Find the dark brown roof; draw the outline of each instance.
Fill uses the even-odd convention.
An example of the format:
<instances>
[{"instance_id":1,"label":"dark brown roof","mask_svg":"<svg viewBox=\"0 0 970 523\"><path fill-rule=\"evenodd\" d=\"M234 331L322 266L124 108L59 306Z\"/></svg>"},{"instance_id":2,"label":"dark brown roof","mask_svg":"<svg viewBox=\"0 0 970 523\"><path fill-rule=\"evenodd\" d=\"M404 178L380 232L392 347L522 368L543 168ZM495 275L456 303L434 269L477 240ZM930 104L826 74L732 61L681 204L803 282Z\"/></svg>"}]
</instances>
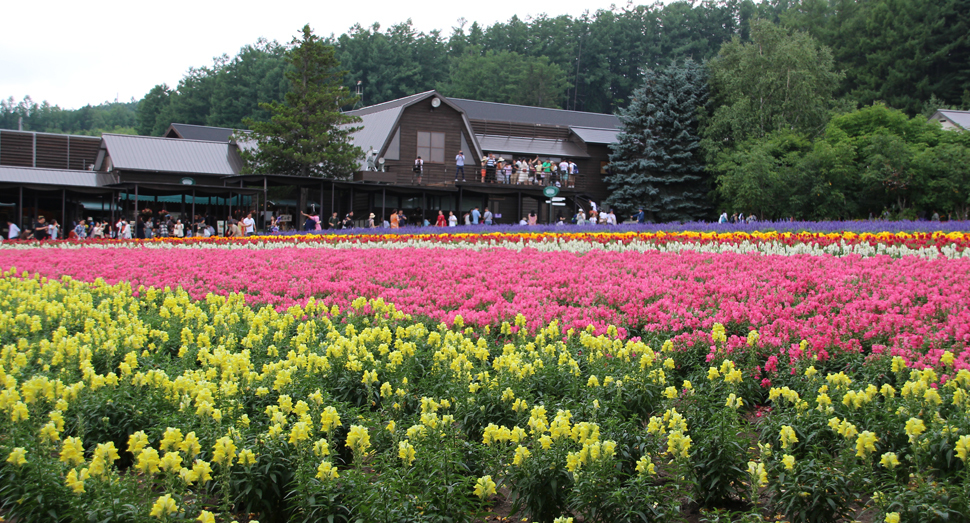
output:
<instances>
[{"instance_id":1,"label":"dark brown roof","mask_svg":"<svg viewBox=\"0 0 970 523\"><path fill-rule=\"evenodd\" d=\"M178 138L194 140L220 142L228 142L235 130L230 128L196 125L190 124L172 123L164 136L167 138Z\"/></svg>"},{"instance_id":2,"label":"dark brown roof","mask_svg":"<svg viewBox=\"0 0 970 523\"><path fill-rule=\"evenodd\" d=\"M470 120L499 121L567 127L574 126L605 129L620 128L620 120L615 115L516 105L463 99L452 98L448 100L461 107Z\"/></svg>"}]
</instances>

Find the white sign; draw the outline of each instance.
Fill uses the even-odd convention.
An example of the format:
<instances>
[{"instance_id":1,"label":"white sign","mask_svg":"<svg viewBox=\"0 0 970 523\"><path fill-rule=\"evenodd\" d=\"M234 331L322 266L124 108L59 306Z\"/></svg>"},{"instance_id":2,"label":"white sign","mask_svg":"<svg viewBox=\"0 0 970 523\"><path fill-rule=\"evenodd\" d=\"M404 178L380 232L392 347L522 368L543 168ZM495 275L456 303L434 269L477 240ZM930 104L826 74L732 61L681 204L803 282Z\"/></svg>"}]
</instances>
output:
<instances>
[{"instance_id":1,"label":"white sign","mask_svg":"<svg viewBox=\"0 0 970 523\"><path fill-rule=\"evenodd\" d=\"M554 202L550 204L553 206L563 206L567 205L563 202Z\"/></svg>"},{"instance_id":2,"label":"white sign","mask_svg":"<svg viewBox=\"0 0 970 523\"><path fill-rule=\"evenodd\" d=\"M558 202L562 202L567 198L563 197L554 197L553 196L552 201Z\"/></svg>"},{"instance_id":3,"label":"white sign","mask_svg":"<svg viewBox=\"0 0 970 523\"><path fill-rule=\"evenodd\" d=\"M277 222L291 222L292 220L292 215L281 215L277 218Z\"/></svg>"}]
</instances>

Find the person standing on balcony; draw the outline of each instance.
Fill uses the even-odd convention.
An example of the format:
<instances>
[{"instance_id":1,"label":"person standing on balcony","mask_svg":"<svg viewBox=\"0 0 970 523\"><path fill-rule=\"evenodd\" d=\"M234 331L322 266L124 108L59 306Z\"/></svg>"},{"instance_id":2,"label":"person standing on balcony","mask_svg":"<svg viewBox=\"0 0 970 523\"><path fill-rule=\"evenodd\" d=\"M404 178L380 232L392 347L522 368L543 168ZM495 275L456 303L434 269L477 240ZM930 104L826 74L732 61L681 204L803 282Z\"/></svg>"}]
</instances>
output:
<instances>
[{"instance_id":1,"label":"person standing on balcony","mask_svg":"<svg viewBox=\"0 0 970 523\"><path fill-rule=\"evenodd\" d=\"M489 154L486 160L485 165L485 181L489 183L495 183L496 162L494 154Z\"/></svg>"},{"instance_id":2,"label":"person standing on balcony","mask_svg":"<svg viewBox=\"0 0 970 523\"><path fill-rule=\"evenodd\" d=\"M461 173L462 182L465 182L464 164L465 158L463 152L461 149L455 157L456 167L455 182L457 182L459 173Z\"/></svg>"},{"instance_id":3,"label":"person standing on balcony","mask_svg":"<svg viewBox=\"0 0 970 523\"><path fill-rule=\"evenodd\" d=\"M413 168L414 175L417 179L417 185L421 185L423 172L423 160L421 156L418 156L415 160Z\"/></svg>"}]
</instances>

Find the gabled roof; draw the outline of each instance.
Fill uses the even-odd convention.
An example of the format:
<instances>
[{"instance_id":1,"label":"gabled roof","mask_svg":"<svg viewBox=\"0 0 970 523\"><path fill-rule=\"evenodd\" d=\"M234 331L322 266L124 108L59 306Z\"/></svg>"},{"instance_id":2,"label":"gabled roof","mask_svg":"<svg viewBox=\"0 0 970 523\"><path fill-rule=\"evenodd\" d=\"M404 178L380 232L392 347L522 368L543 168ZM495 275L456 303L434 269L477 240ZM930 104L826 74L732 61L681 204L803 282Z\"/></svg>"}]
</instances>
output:
<instances>
[{"instance_id":1,"label":"gabled roof","mask_svg":"<svg viewBox=\"0 0 970 523\"><path fill-rule=\"evenodd\" d=\"M383 153L399 123L401 116L406 108L429 98L438 97L443 103L461 114L466 131L473 141L475 140L471 125L463 110L449 99L434 90L424 92L345 113L346 114L361 117L361 123L350 124L346 127L363 127L350 136L351 142L362 149L366 153L371 146L379 155ZM474 155L480 155L483 151L477 143L469 144L474 150Z\"/></svg>"},{"instance_id":2,"label":"gabled roof","mask_svg":"<svg viewBox=\"0 0 970 523\"><path fill-rule=\"evenodd\" d=\"M958 126L964 130L970 131L970 111L949 110L941 109L936 112L930 119L939 120L946 120Z\"/></svg>"},{"instance_id":3,"label":"gabled roof","mask_svg":"<svg viewBox=\"0 0 970 523\"><path fill-rule=\"evenodd\" d=\"M0 183L34 184L41 185L52 185L93 188L106 186L118 182L118 177L113 174L84 170L51 169L24 167L0 166Z\"/></svg>"},{"instance_id":4,"label":"gabled roof","mask_svg":"<svg viewBox=\"0 0 970 523\"><path fill-rule=\"evenodd\" d=\"M519 123L567 127L576 126L607 129L620 127L620 119L614 115L517 105L452 98L452 102L462 108L469 118L473 120L504 121Z\"/></svg>"},{"instance_id":5,"label":"gabled roof","mask_svg":"<svg viewBox=\"0 0 970 523\"><path fill-rule=\"evenodd\" d=\"M360 116L377 112L385 111L391 109L404 107L410 105L437 93L433 90L429 90L424 92L393 100L388 101L359 109L347 112L349 114Z\"/></svg>"},{"instance_id":6,"label":"gabled roof","mask_svg":"<svg viewBox=\"0 0 970 523\"><path fill-rule=\"evenodd\" d=\"M615 128L611 129L606 129L572 126L569 129L578 136L584 143L607 144L613 143L617 141L617 136L621 131Z\"/></svg>"},{"instance_id":7,"label":"gabled roof","mask_svg":"<svg viewBox=\"0 0 970 523\"><path fill-rule=\"evenodd\" d=\"M172 123L164 136L167 138L176 138L205 141L224 142L228 142L235 130L228 128L176 123Z\"/></svg>"},{"instance_id":8,"label":"gabled roof","mask_svg":"<svg viewBox=\"0 0 970 523\"><path fill-rule=\"evenodd\" d=\"M111 134L102 134L102 149L106 150L114 169L124 170L221 175L239 174L243 164L235 145L220 142ZM101 170L103 161L95 168Z\"/></svg>"}]
</instances>

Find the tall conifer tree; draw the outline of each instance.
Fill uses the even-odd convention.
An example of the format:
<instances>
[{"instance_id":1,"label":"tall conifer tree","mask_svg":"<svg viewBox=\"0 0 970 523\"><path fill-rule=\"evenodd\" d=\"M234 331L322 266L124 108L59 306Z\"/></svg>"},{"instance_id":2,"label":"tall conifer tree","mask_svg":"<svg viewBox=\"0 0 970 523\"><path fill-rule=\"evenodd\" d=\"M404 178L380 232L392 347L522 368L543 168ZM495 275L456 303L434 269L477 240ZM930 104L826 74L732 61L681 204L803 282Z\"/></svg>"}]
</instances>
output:
<instances>
[{"instance_id":1,"label":"tall conifer tree","mask_svg":"<svg viewBox=\"0 0 970 523\"><path fill-rule=\"evenodd\" d=\"M706 76L703 66L689 59L680 64L676 63L658 71L646 70L644 85L635 91L630 105L619 114L624 128L611 148L610 163L612 174L607 178L612 195L605 202L626 214L642 206L649 217L659 221L693 220L705 217L708 211L705 168L699 152L698 109L706 103L708 92Z\"/></svg>"},{"instance_id":2,"label":"tall conifer tree","mask_svg":"<svg viewBox=\"0 0 970 523\"><path fill-rule=\"evenodd\" d=\"M325 45L306 24L302 30L302 39L295 38L291 43L294 47L287 53L286 59L290 66L284 75L291 85L283 103L261 103L260 107L272 114L270 121L260 122L246 118L243 122L253 130L251 135L239 139L255 141L256 149L244 148L243 155L251 172L334 178L346 178L356 170L363 155L361 149L350 142L350 135L360 128L350 125L361 120L341 112L340 108L352 106L357 99L341 84L346 71L341 71L333 47Z\"/></svg>"}]
</instances>

